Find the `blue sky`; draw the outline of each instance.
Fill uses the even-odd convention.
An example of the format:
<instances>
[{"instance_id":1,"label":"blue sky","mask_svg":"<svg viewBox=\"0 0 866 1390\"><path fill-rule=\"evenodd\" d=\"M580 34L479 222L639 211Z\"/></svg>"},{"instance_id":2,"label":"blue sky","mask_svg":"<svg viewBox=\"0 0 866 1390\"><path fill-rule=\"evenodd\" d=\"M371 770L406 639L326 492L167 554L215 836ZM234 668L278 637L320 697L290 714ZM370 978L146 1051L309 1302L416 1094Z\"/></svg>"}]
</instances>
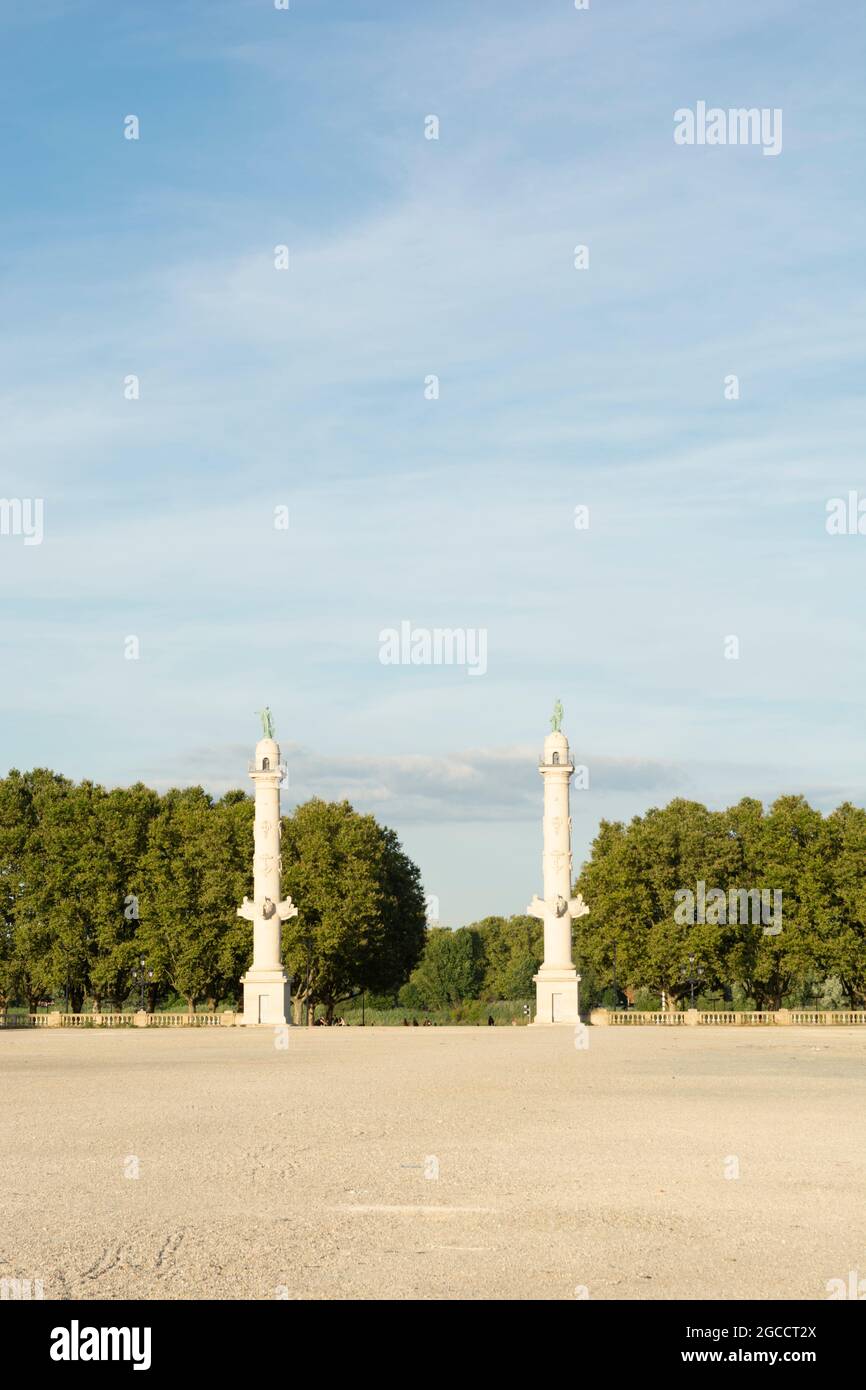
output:
<instances>
[{"instance_id":1,"label":"blue sky","mask_svg":"<svg viewBox=\"0 0 866 1390\"><path fill-rule=\"evenodd\" d=\"M863 613L866 536L828 536L826 502L865 486L863 387L864 104L862 74L866 13L858 3L602 3L378 3L247 0L12 4L1 3L0 498L44 498L44 543L0 535L0 767L43 765L116 784L243 786L259 706L268 701L291 772L287 800L344 795L397 829L448 923L522 909L540 886L540 780L534 765L555 697L590 788L572 795L577 864L602 817L627 817L682 794L716 804L801 790L825 810L866 788ZM673 111L697 104L782 108L784 148L676 146ZM416 626L487 630L489 670L382 665L378 633L405 620ZM574 245L590 247L589 270L573 269ZM124 377L140 376L140 400L124 399ZM123 139L126 115L139 116L140 140ZM274 507L289 507L289 530L274 530ZM724 399L726 375L739 376L740 399ZM273 267L278 244L290 247L289 271ZM440 377L439 400L424 399L427 375ZM124 659L126 636L139 637L140 659ZM423 138L427 115L439 117L439 140ZM588 531L572 523L579 504L591 508ZM723 658L729 634L740 638L739 660Z\"/></svg>"}]
</instances>

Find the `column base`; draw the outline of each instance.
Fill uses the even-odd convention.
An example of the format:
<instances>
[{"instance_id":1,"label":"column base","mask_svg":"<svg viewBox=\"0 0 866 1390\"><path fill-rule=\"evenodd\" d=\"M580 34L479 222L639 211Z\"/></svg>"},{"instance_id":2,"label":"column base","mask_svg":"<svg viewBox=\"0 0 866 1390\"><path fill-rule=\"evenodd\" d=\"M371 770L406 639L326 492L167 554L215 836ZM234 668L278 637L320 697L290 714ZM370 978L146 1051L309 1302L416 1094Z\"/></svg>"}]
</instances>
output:
<instances>
[{"instance_id":1,"label":"column base","mask_svg":"<svg viewBox=\"0 0 866 1390\"><path fill-rule=\"evenodd\" d=\"M536 986L536 1012L533 1025L546 1026L561 1024L574 1026L580 1022L579 1013L578 980L574 966L558 968L542 969L533 979Z\"/></svg>"},{"instance_id":2,"label":"column base","mask_svg":"<svg viewBox=\"0 0 866 1390\"><path fill-rule=\"evenodd\" d=\"M269 1026L289 1024L291 1017L291 1002L289 980L282 968L271 970L251 970L240 980L243 987L243 1011L237 1020L239 1026Z\"/></svg>"}]
</instances>

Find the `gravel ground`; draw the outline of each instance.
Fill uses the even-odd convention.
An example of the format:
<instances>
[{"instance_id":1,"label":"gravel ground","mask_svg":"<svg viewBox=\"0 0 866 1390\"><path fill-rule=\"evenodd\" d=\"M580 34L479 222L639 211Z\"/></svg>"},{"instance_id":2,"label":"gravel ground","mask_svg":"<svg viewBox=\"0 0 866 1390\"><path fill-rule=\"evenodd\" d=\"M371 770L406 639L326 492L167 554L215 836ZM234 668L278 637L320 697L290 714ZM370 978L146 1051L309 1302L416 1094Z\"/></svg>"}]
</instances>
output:
<instances>
[{"instance_id":1,"label":"gravel ground","mask_svg":"<svg viewBox=\"0 0 866 1390\"><path fill-rule=\"evenodd\" d=\"M866 1267L866 1029L594 1029L588 1051L576 1050L571 1029L484 1028L292 1029L287 1049L278 1050L270 1030L0 1032L0 1195L0 1277L42 1278L45 1298L237 1299L302 1298L543 1298L547 1299L826 1298L826 1281Z\"/></svg>"}]
</instances>

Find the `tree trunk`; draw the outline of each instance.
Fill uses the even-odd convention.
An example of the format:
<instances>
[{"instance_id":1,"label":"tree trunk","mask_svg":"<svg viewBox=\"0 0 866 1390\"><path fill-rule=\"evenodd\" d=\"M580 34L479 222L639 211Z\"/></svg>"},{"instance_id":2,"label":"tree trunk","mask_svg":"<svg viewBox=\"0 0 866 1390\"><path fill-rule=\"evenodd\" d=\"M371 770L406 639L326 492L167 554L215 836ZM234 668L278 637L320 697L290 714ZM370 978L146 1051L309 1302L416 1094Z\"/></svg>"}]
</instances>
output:
<instances>
[{"instance_id":1,"label":"tree trunk","mask_svg":"<svg viewBox=\"0 0 866 1390\"><path fill-rule=\"evenodd\" d=\"M195 1005L196 1001L195 996L185 996L187 1004L187 1011L189 1015L194 1015L195 1011Z\"/></svg>"}]
</instances>

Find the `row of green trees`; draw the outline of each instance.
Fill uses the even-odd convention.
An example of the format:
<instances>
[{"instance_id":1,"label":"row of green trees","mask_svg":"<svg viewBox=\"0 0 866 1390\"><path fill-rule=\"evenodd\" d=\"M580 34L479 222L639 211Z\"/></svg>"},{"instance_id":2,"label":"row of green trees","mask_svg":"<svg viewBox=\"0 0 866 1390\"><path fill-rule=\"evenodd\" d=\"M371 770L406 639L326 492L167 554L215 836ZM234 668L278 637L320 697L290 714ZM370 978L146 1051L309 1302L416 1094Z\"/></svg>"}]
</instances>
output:
<instances>
[{"instance_id":1,"label":"row of green trees","mask_svg":"<svg viewBox=\"0 0 866 1390\"><path fill-rule=\"evenodd\" d=\"M801 796L782 796L767 810L755 799L744 799L727 810L711 811L699 803L678 799L626 824L603 821L577 884L592 912L576 923L576 959L598 979L610 982L615 967L620 985L651 991L681 1006L692 990L688 975L701 969L699 989L727 998L748 998L759 1008L780 1008L784 1002L806 1004L828 990L827 979L838 982L841 1003L866 1006L866 811L847 802L825 817ZM768 920L743 919L746 891L764 889L771 906ZM687 892L697 897L700 883L708 900L702 920L686 921ZM732 893L740 895L735 920L731 920Z\"/></svg>"},{"instance_id":2,"label":"row of green trees","mask_svg":"<svg viewBox=\"0 0 866 1390\"><path fill-rule=\"evenodd\" d=\"M20 1000L34 1010L39 1002L64 995L75 1012L88 997L103 1007L118 1007L130 995L141 956L153 972L150 1001L170 991L186 1000L189 1009L236 997L238 982L251 958L251 929L235 912L245 895L252 895L253 802L243 791L232 791L215 801L198 787L158 794L141 784L111 791L88 781L79 784L40 768L24 774L14 770L0 782L0 1008ZM283 819L283 888L300 910L283 928L283 961L291 977L296 1010L319 1004L330 1017L336 1005L365 991L396 991L419 961L425 942L425 906L419 871L404 853L395 834L347 804L311 800Z\"/></svg>"},{"instance_id":3,"label":"row of green trees","mask_svg":"<svg viewBox=\"0 0 866 1390\"><path fill-rule=\"evenodd\" d=\"M720 812L680 798L627 824L603 821L576 885L591 908L575 925L575 951L586 1006L601 1000L616 974L619 986L683 1004L699 971L699 992L773 1008L807 1001L834 980L842 1003L866 1005L866 811L847 802L825 817L798 796L785 796L767 809L751 798ZM0 779L0 1009L15 1000L35 1005L63 994L76 1012L88 997L103 1007L119 1006L133 990L133 974L142 955L153 974L150 1001L173 992L193 1007L233 999L251 956L251 931L235 909L252 891L253 802L242 790L214 800L198 787L158 794L141 784L114 790L39 770ZM311 1005L331 1016L336 1006L366 993L412 1008L442 1008L474 999L529 999L542 957L542 924L529 916L490 917L459 930L427 929L419 870L404 853L395 834L349 806L315 799L283 818L283 888L300 910L283 928L283 961L292 979L297 1018ZM755 904L749 889L773 903L770 918L729 909ZM699 905L691 919L682 902L690 893Z\"/></svg>"},{"instance_id":4,"label":"row of green trees","mask_svg":"<svg viewBox=\"0 0 866 1390\"><path fill-rule=\"evenodd\" d=\"M437 1009L475 999L498 1000L529 999L534 993L533 976L537 971L543 957L543 928L540 920L526 916L498 917L492 916L456 931L435 927L429 931L423 957L398 995L399 1004L409 1008Z\"/></svg>"},{"instance_id":5,"label":"row of green trees","mask_svg":"<svg viewBox=\"0 0 866 1390\"><path fill-rule=\"evenodd\" d=\"M646 1007L658 1007L663 996L672 1007L682 1007L691 995L765 1008L808 1003L866 1005L866 811L847 802L825 817L799 796L784 796L765 811L760 801L748 798L721 812L681 798L624 823L603 821L576 884L591 910L574 925L574 956L581 973L582 1005L623 1003L627 997ZM542 926L535 918L490 918L456 931L432 930L422 959L398 997L403 1006L435 1009L474 999L521 999L533 996L532 977L542 960Z\"/></svg>"}]
</instances>

